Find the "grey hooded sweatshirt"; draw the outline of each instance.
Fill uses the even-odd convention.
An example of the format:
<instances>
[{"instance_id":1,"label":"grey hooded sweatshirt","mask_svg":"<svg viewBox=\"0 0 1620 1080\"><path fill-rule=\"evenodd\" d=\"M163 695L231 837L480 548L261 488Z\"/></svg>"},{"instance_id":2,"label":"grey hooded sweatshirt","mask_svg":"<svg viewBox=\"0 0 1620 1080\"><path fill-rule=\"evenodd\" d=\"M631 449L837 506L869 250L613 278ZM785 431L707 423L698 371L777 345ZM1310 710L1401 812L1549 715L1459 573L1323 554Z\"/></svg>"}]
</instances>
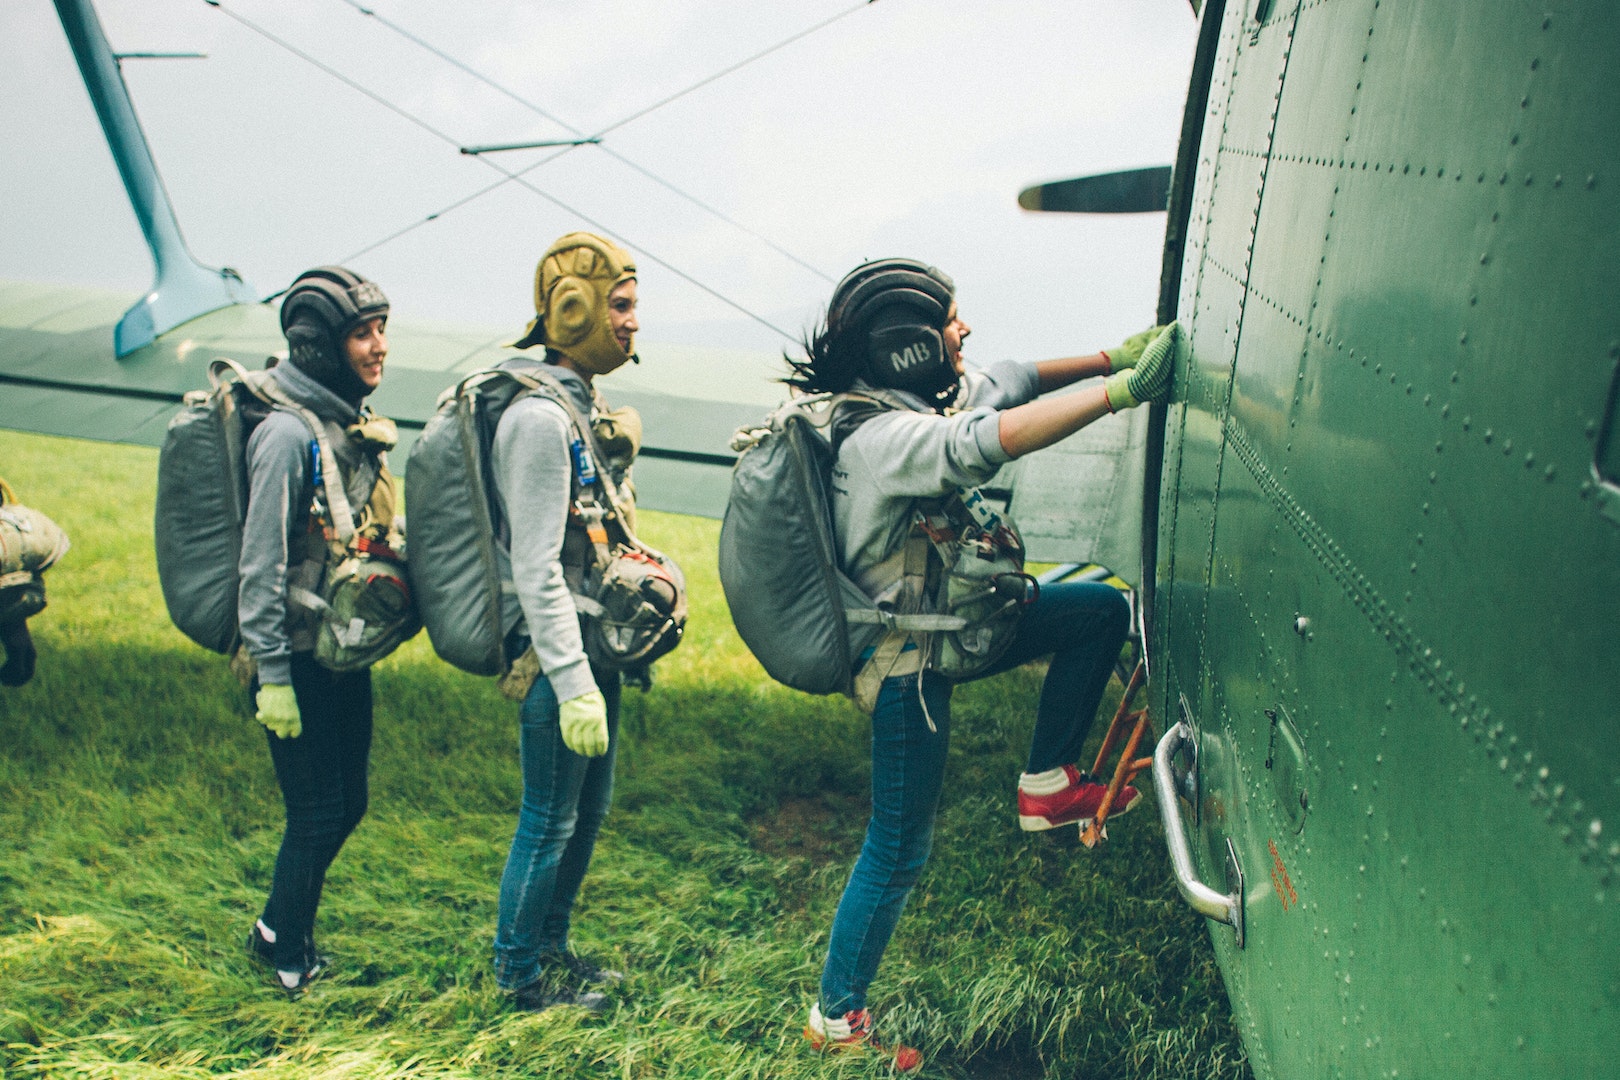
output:
<instances>
[{"instance_id":1,"label":"grey hooded sweatshirt","mask_svg":"<svg viewBox=\"0 0 1620 1080\"><path fill-rule=\"evenodd\" d=\"M521 612L521 624L560 703L599 689L586 657L577 613L563 570L561 555L572 495L572 428L567 413L558 403L537 395L518 398L505 410L497 426L491 452L491 473L509 539L510 570ZM521 372L543 370L561 383L582 417L591 416L593 394L581 376L573 370L522 357L501 362L502 369Z\"/></svg>"},{"instance_id":2,"label":"grey hooded sweatshirt","mask_svg":"<svg viewBox=\"0 0 1620 1080\"><path fill-rule=\"evenodd\" d=\"M299 415L277 408L253 430L245 451L250 490L239 569L238 616L242 638L257 667L261 683L286 685L291 683L290 654L314 651L316 623L313 616L289 603L286 590L303 546L294 543L307 533L314 494L313 434ZM350 505L357 514L370 497L379 475L378 459L350 441L344 431L359 418L359 410L289 363L280 363L271 374L289 397L312 411L321 420L343 476Z\"/></svg>"},{"instance_id":3,"label":"grey hooded sweatshirt","mask_svg":"<svg viewBox=\"0 0 1620 1080\"><path fill-rule=\"evenodd\" d=\"M965 373L952 415L942 415L920 397L902 391L884 391L886 397L903 403L907 409L880 413L860 424L841 444L832 473L832 505L840 562L846 574L876 599L891 583L873 576L883 562L900 550L912 526L915 501L986 483L1011 459L1000 443L998 411L1031 401L1040 393L1035 364L1005 361ZM855 390L871 389L857 380Z\"/></svg>"}]
</instances>

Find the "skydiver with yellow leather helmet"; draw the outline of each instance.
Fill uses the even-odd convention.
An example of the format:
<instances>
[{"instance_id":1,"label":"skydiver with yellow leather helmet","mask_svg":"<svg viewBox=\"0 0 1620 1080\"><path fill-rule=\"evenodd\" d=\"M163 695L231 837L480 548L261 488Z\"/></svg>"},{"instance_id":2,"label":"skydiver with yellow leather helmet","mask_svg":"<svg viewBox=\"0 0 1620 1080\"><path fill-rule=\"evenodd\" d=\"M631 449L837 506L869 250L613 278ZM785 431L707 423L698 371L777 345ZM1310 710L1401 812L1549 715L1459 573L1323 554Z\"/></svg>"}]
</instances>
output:
<instances>
[{"instance_id":1,"label":"skydiver with yellow leather helmet","mask_svg":"<svg viewBox=\"0 0 1620 1080\"><path fill-rule=\"evenodd\" d=\"M490 453L490 469L520 614L507 632L506 649L513 666L502 691L520 699L520 754L525 792L501 883L494 963L497 981L519 1009L535 1011L569 1003L599 1012L607 1008L603 990L623 977L575 954L569 946L570 914L611 800L622 676L595 647L584 596L604 550L603 520L633 522L633 493L626 474L640 441L640 420L631 409L610 413L593 382L633 359L637 300L636 266L627 252L601 236L577 231L558 238L541 257L534 279L535 317L514 348L544 347L544 357L513 356L497 367L541 384L541 389L516 397L499 418Z\"/></svg>"}]
</instances>

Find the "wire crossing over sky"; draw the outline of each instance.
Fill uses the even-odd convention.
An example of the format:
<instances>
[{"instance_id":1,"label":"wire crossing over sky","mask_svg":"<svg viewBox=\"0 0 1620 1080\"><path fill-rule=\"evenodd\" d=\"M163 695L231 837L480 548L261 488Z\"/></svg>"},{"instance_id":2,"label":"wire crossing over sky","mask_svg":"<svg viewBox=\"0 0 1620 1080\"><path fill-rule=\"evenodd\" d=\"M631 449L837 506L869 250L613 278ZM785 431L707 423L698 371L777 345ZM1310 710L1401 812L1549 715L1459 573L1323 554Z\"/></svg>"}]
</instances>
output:
<instances>
[{"instance_id":1,"label":"wire crossing over sky","mask_svg":"<svg viewBox=\"0 0 1620 1080\"><path fill-rule=\"evenodd\" d=\"M877 1L866 0L665 97L589 135L362 6L349 0L342 0L436 56L551 121L583 137L580 142L595 145L624 164L758 240L825 280L832 280L827 274L649 171L594 141L700 88L714 82ZM481 154L473 156L500 174L502 178L339 260L345 263L379 248L513 181L607 236L633 248L678 277L791 342L798 338L638 243L527 180L527 174L574 149L572 145L514 172ZM203 0L248 29L460 151L465 143L261 26L224 6L222 0Z\"/></svg>"},{"instance_id":2,"label":"wire crossing over sky","mask_svg":"<svg viewBox=\"0 0 1620 1080\"><path fill-rule=\"evenodd\" d=\"M832 282L836 279L764 235L739 222L641 165L600 142L602 137L818 31L877 1L861 0L855 5L786 38L590 134L566 121L434 45L354 0L339 0L426 51L540 116L557 124L623 164L710 214L754 238L825 281ZM568 152L564 150L531 164L516 175L522 175L539 168Z\"/></svg>"}]
</instances>

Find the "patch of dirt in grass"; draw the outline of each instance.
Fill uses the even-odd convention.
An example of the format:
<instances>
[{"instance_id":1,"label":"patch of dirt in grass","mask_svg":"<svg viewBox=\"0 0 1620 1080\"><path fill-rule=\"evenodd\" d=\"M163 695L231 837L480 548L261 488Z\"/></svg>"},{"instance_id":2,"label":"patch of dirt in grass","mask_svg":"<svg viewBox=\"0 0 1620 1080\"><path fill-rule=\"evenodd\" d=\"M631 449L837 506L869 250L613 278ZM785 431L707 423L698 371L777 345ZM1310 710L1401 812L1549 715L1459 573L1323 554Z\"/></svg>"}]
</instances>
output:
<instances>
[{"instance_id":1,"label":"patch of dirt in grass","mask_svg":"<svg viewBox=\"0 0 1620 1080\"><path fill-rule=\"evenodd\" d=\"M813 796L786 799L775 809L749 821L751 845L758 851L777 858L803 857L817 866L832 862L852 862L858 852L869 814L867 798L829 792Z\"/></svg>"}]
</instances>

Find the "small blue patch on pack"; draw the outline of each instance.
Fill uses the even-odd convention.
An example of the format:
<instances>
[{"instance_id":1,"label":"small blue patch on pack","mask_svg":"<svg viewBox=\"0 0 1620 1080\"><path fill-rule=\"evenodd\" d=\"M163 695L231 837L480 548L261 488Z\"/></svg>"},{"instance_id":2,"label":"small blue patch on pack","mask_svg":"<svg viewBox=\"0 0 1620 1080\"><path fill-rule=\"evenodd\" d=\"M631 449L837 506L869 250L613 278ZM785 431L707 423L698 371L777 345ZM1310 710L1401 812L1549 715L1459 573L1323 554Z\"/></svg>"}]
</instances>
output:
<instances>
[{"instance_id":1,"label":"small blue patch on pack","mask_svg":"<svg viewBox=\"0 0 1620 1080\"><path fill-rule=\"evenodd\" d=\"M597 479L596 471L588 448L581 439L575 438L571 444L571 449L574 470L582 487L594 484Z\"/></svg>"}]
</instances>

